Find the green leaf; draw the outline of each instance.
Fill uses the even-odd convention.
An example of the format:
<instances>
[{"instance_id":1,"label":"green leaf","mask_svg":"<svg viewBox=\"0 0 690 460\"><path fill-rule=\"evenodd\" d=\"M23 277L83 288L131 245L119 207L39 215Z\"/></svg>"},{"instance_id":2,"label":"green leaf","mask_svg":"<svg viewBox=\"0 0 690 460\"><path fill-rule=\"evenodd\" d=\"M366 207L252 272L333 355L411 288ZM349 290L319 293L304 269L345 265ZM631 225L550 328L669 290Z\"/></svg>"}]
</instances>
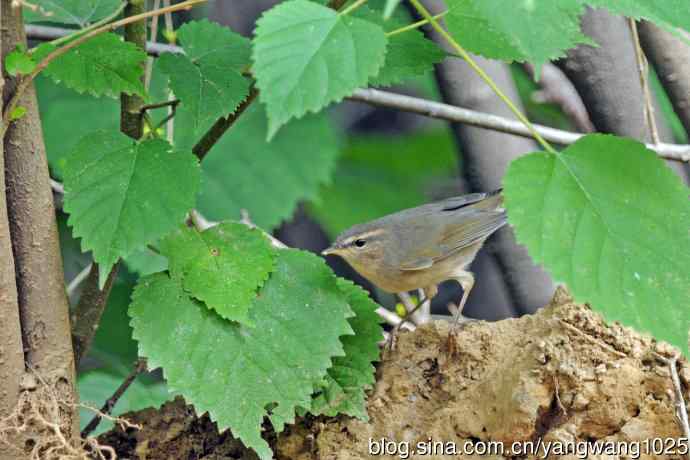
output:
<instances>
[{"instance_id":1,"label":"green leaf","mask_svg":"<svg viewBox=\"0 0 690 460\"><path fill-rule=\"evenodd\" d=\"M195 141L220 117L234 112L239 105L247 97L250 83L240 72L249 65L250 44L249 40L217 24L205 20L187 23L179 29L178 35L186 55L165 53L158 60L158 68L169 77L171 90L182 101L179 110L188 111L187 120L191 120Z\"/></svg>"},{"instance_id":2,"label":"green leaf","mask_svg":"<svg viewBox=\"0 0 690 460\"><path fill-rule=\"evenodd\" d=\"M119 130L119 122L120 112L119 101L109 98L96 98L86 94L80 94L54 82L40 73L34 81L38 97L41 118L49 164L51 168L51 175L56 178L62 180L62 172L67 154L72 151L77 143L85 134L100 130L106 130L115 131ZM74 119L80 121L75 127Z\"/></svg>"},{"instance_id":3,"label":"green leaf","mask_svg":"<svg viewBox=\"0 0 690 460\"><path fill-rule=\"evenodd\" d=\"M10 113L10 121L14 121L17 120L21 118L25 115L27 111L26 107L22 106L15 106Z\"/></svg>"},{"instance_id":4,"label":"green leaf","mask_svg":"<svg viewBox=\"0 0 690 460\"><path fill-rule=\"evenodd\" d=\"M158 254L147 248L136 250L129 255L124 260L129 270L136 273L141 276L157 273L168 269L168 261L163 255Z\"/></svg>"},{"instance_id":5,"label":"green leaf","mask_svg":"<svg viewBox=\"0 0 690 460\"><path fill-rule=\"evenodd\" d=\"M199 200L199 209L212 220L238 219L241 209L247 209L252 219L260 228L271 229L290 216L299 201L317 199L320 184L328 183L335 166L338 149L337 139L325 115L313 115L291 122L280 131L270 143L266 141L266 114L259 105L253 104L243 115L207 156L202 164L204 179Z\"/></svg>"},{"instance_id":6,"label":"green leaf","mask_svg":"<svg viewBox=\"0 0 690 460\"><path fill-rule=\"evenodd\" d=\"M388 37L388 44L384 64L377 75L369 80L370 85L387 86L424 74L433 69L433 65L442 61L447 54L432 41L425 38L419 30L410 30ZM390 32L410 24L409 18L402 14L397 14L388 20L384 20L380 13L366 7L359 7L352 15L379 25L383 28L385 32Z\"/></svg>"},{"instance_id":7,"label":"green leaf","mask_svg":"<svg viewBox=\"0 0 690 460\"><path fill-rule=\"evenodd\" d=\"M165 141L156 139L137 143L123 134L107 132L97 132L84 137L67 159L64 172L65 196L64 209L70 214L69 223L73 228L75 237L82 238L82 250L93 250L94 259L99 265L102 284L110 268L118 259L127 255L162 236L175 228L194 205L200 178L200 170L196 158L189 152L173 150Z\"/></svg>"},{"instance_id":8,"label":"green leaf","mask_svg":"<svg viewBox=\"0 0 690 460\"><path fill-rule=\"evenodd\" d=\"M201 232L183 226L162 240L160 252L168 258L171 276L180 282L192 296L202 301L224 318L253 326L248 316L248 311L257 291L263 284L273 268L275 253L268 240L259 229L251 229L241 223L225 222Z\"/></svg>"},{"instance_id":9,"label":"green leaf","mask_svg":"<svg viewBox=\"0 0 690 460\"><path fill-rule=\"evenodd\" d=\"M146 56L145 52L132 43L123 41L119 36L113 33L107 33L96 36L52 61L44 71L49 76L57 83L61 83L80 93L86 92L96 96L106 95L112 97L119 97L120 93L144 95L145 91L142 80ZM46 43L37 48L33 56L37 62L46 56L56 48L52 44Z\"/></svg>"},{"instance_id":10,"label":"green leaf","mask_svg":"<svg viewBox=\"0 0 690 460\"><path fill-rule=\"evenodd\" d=\"M208 411L220 430L228 428L248 446L256 450L262 459L273 458L268 445L260 436L262 420L268 415L278 433L283 429L283 423L294 419L295 406L309 407L314 382L324 377L333 357L344 355L339 336L353 333L346 318L353 315L331 272L320 258L301 251L287 249L279 251L275 269L255 300L249 314L256 327L252 328L226 321L200 303L189 298L179 284L162 273L141 279L135 291L130 311L135 338L139 341L140 355L147 357L150 368L162 367L170 388L183 394L199 414Z\"/></svg>"},{"instance_id":11,"label":"green leaf","mask_svg":"<svg viewBox=\"0 0 690 460\"><path fill-rule=\"evenodd\" d=\"M84 27L89 24L104 18L114 13L121 3L121 0L31 0L31 4L36 6L40 9L34 12L29 8L23 8L24 17L27 22L49 22L67 24L72 24Z\"/></svg>"},{"instance_id":12,"label":"green leaf","mask_svg":"<svg viewBox=\"0 0 690 460\"><path fill-rule=\"evenodd\" d=\"M279 128L294 116L298 118L309 112L317 112L330 103L340 101L377 74L384 61L387 40L381 26L353 17L340 15L331 9L305 0L291 0L279 4L267 12L257 23L254 41L253 57L254 63L253 70L256 76L261 101L266 104L269 121L268 138L273 137Z\"/></svg>"},{"instance_id":13,"label":"green leaf","mask_svg":"<svg viewBox=\"0 0 690 460\"><path fill-rule=\"evenodd\" d=\"M589 302L609 319L646 331L685 350L690 319L686 305L690 292L690 252L684 249L690 247L690 206L687 189L667 166L655 154L636 141L604 135L588 135L557 155L539 152L530 154L511 163L504 183L509 222L515 227L518 240L527 246L531 255L551 272L555 278L566 282L577 300Z\"/></svg>"},{"instance_id":14,"label":"green leaf","mask_svg":"<svg viewBox=\"0 0 690 460\"><path fill-rule=\"evenodd\" d=\"M564 56L565 51L581 43L596 45L590 38L582 34L580 27L580 19L586 7L605 8L614 13L638 19L646 19L675 32L674 27L680 27L690 32L690 4L684 0L559 0L517 0L508 2L501 0L448 0L450 12L445 18L449 30L455 39L468 50L489 58L511 61L529 61L535 63L538 69L545 62Z\"/></svg>"},{"instance_id":15,"label":"green leaf","mask_svg":"<svg viewBox=\"0 0 690 460\"><path fill-rule=\"evenodd\" d=\"M251 41L227 28L205 19L203 20L187 22L177 30L177 36L188 58L196 63L204 61L215 62L220 66L240 72L251 64Z\"/></svg>"},{"instance_id":16,"label":"green leaf","mask_svg":"<svg viewBox=\"0 0 690 460\"><path fill-rule=\"evenodd\" d=\"M594 43L580 31L580 17L584 12L584 2L580 0L517 0L508 2L501 0L450 0L448 4L450 11L444 18L451 34L463 47L470 51L488 58L533 62L538 69L544 62L564 56L565 51L581 43Z\"/></svg>"},{"instance_id":17,"label":"green leaf","mask_svg":"<svg viewBox=\"0 0 690 460\"><path fill-rule=\"evenodd\" d=\"M350 281L338 277L337 282L338 286L345 295L356 316L349 319L349 323L356 335L345 336L341 339L345 353L344 357L334 357L333 365L328 371L327 386L319 393L314 398L310 412L315 415L324 414L328 416L334 416L341 413L367 420L367 416L365 403L366 399L365 390L372 387L375 381L373 362L378 360L380 354L378 344L383 338L382 329L380 325L381 318L376 314L377 305L364 290Z\"/></svg>"},{"instance_id":18,"label":"green leaf","mask_svg":"<svg viewBox=\"0 0 690 460\"><path fill-rule=\"evenodd\" d=\"M592 7L598 7L605 8L615 14L619 14L639 20L646 19L675 33L688 42L688 38L676 33L675 27L683 28L686 31L690 31L690 4L683 0L586 0L586 3Z\"/></svg>"},{"instance_id":19,"label":"green leaf","mask_svg":"<svg viewBox=\"0 0 690 460\"><path fill-rule=\"evenodd\" d=\"M24 50L16 49L9 53L5 58L5 69L8 74L13 76L30 74L35 68L36 64L30 55Z\"/></svg>"}]
</instances>

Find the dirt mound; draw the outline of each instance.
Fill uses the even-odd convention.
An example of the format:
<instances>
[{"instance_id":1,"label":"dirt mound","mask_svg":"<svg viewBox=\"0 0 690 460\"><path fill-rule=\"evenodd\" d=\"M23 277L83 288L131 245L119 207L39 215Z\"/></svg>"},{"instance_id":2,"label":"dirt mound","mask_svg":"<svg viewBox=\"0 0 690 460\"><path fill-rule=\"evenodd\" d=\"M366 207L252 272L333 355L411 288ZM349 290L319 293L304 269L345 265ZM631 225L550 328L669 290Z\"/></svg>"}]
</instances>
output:
<instances>
[{"instance_id":1,"label":"dirt mound","mask_svg":"<svg viewBox=\"0 0 690 460\"><path fill-rule=\"evenodd\" d=\"M548 444L554 457L563 452L556 449L594 448L598 444L609 449L637 449L644 458L647 450L659 458L678 458L673 449L681 432L675 416L672 379L667 364L658 357L674 352L670 347L619 325L607 326L600 317L585 306L573 304L562 290L551 304L533 315L491 323L470 322L457 337L457 355L447 353L448 323L435 322L401 334L395 351L386 355L377 370L377 385L368 398L368 422L343 417L303 419L270 441L279 459L366 459L385 451L384 458L459 458L471 452L492 454L494 458L507 456L536 457L528 452L515 452L515 448L538 448L543 455ZM207 417L198 420L180 399L157 411L149 410L129 415L133 422L145 425L140 433L112 431L99 439L115 447L122 457L147 458L255 458L238 447L238 443L227 434L219 437ZM679 362L679 371L685 394L690 376L690 369L684 359ZM198 436L212 449L199 449ZM515 443L531 441L533 445Z\"/></svg>"}]
</instances>

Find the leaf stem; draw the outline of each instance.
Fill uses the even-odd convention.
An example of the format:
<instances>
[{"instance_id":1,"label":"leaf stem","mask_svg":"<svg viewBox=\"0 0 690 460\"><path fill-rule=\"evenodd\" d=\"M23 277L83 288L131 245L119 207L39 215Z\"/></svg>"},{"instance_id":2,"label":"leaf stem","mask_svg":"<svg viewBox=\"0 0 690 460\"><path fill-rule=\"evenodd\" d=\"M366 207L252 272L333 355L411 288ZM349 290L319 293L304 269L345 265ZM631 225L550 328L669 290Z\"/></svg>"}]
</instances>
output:
<instances>
[{"instance_id":1,"label":"leaf stem","mask_svg":"<svg viewBox=\"0 0 690 460\"><path fill-rule=\"evenodd\" d=\"M120 27L146 19L155 16L171 12L190 9L194 6L205 2L208 0L187 0L178 4L128 17L122 19L99 27L79 36L79 37L67 44L53 51L49 54L40 62L39 62L31 73L20 79L16 89L5 109L3 113L3 125L0 132L1 137L3 137L10 123L10 115L17 104L21 96L26 90L35 77L43 70L54 60L90 39L103 33L112 31Z\"/></svg>"},{"instance_id":2,"label":"leaf stem","mask_svg":"<svg viewBox=\"0 0 690 460\"><path fill-rule=\"evenodd\" d=\"M350 13L358 8L364 4L368 0L356 0L353 4L347 7L343 10L338 13L338 15L346 15Z\"/></svg>"},{"instance_id":3,"label":"leaf stem","mask_svg":"<svg viewBox=\"0 0 690 460\"><path fill-rule=\"evenodd\" d=\"M415 9L424 17L439 34L444 37L461 58L465 60L468 64L487 84L492 90L509 108L515 115L528 129L532 135L542 146L547 151L551 153L556 153L555 149L538 133L532 124L527 118L503 92L485 71L480 67L463 47L434 19L426 8L421 4L420 0L409 0Z\"/></svg>"},{"instance_id":4,"label":"leaf stem","mask_svg":"<svg viewBox=\"0 0 690 460\"><path fill-rule=\"evenodd\" d=\"M430 21L426 19L421 20L416 22L394 30L390 31L385 34L388 37L394 36L408 31L416 29L430 23ZM432 17L436 20L443 18L450 10L447 10Z\"/></svg>"}]
</instances>

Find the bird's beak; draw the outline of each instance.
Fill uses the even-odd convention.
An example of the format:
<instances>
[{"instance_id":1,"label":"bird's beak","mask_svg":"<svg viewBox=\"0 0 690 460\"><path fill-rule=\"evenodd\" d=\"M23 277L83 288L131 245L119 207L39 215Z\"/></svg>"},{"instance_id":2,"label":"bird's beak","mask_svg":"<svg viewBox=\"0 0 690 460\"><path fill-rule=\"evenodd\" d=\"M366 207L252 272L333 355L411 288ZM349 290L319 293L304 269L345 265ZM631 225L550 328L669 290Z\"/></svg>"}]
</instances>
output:
<instances>
[{"instance_id":1,"label":"bird's beak","mask_svg":"<svg viewBox=\"0 0 690 460\"><path fill-rule=\"evenodd\" d=\"M332 254L336 254L338 249L332 246L322 251L321 254L325 256Z\"/></svg>"}]
</instances>

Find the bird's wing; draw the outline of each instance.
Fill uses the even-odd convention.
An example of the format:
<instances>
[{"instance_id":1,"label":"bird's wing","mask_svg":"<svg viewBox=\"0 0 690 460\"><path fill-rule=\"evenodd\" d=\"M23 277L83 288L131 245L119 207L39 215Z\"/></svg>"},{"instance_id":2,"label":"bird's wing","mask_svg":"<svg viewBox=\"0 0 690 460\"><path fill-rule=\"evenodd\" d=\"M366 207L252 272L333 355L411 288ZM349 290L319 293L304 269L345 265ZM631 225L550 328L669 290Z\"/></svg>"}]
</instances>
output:
<instances>
[{"instance_id":1,"label":"bird's wing","mask_svg":"<svg viewBox=\"0 0 690 460\"><path fill-rule=\"evenodd\" d=\"M425 236L434 243L415 251L399 263L400 270L418 270L428 268L435 262L486 238L506 223L505 211L501 207L501 198L495 195L477 194L472 194L470 199L450 199L440 203L444 204L434 216L430 216L429 228Z\"/></svg>"},{"instance_id":2,"label":"bird's wing","mask_svg":"<svg viewBox=\"0 0 690 460\"><path fill-rule=\"evenodd\" d=\"M466 216L447 226L438 243L440 258L443 258L451 253L468 246L478 241L486 238L501 227L506 223L506 216L504 211L500 210L474 210Z\"/></svg>"}]
</instances>

